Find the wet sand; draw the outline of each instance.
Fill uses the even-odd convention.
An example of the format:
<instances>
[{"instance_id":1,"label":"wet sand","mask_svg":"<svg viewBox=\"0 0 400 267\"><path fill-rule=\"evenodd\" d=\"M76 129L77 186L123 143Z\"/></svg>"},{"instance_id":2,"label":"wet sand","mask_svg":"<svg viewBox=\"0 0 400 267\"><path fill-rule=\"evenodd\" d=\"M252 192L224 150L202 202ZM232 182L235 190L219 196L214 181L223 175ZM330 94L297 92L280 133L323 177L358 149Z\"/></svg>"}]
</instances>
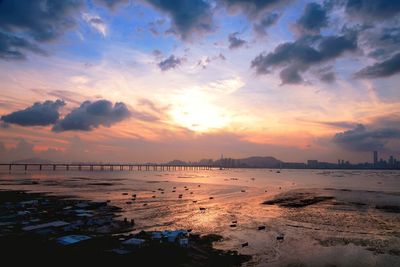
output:
<instances>
[{"instance_id":1,"label":"wet sand","mask_svg":"<svg viewBox=\"0 0 400 267\"><path fill-rule=\"evenodd\" d=\"M236 250L243 254L252 255L252 259L243 265L248 266L321 266L327 265L344 266L394 266L400 264L400 177L400 172L332 171L283 171L279 174L271 170L206 172L152 172L137 174L133 176L126 172L104 173L79 173L71 174L59 173L37 174L5 174L0 176L0 188L12 188L50 192L55 195L72 193L78 197L94 200L110 200L112 204L122 208L122 216L136 219L133 232L183 228L206 234L217 234L223 237L222 241L214 243L215 248L227 250Z\"/></svg>"}]
</instances>

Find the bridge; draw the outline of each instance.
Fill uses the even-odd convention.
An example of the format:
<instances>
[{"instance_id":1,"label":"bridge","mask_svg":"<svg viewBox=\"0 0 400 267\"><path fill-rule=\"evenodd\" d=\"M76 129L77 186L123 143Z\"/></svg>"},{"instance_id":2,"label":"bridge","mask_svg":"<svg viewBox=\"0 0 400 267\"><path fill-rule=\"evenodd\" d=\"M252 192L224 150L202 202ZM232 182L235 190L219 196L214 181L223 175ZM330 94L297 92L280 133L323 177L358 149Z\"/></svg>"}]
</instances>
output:
<instances>
[{"instance_id":1,"label":"bridge","mask_svg":"<svg viewBox=\"0 0 400 267\"><path fill-rule=\"evenodd\" d=\"M220 168L215 166L207 165L177 165L155 164L94 164L78 163L74 164L64 163L1 163L0 167L7 168L10 172L13 170L20 170L29 171L35 170L39 171L50 170L56 171L57 170L71 171L69 170L80 171L113 171L117 170L122 171L126 170L129 171L166 171L189 170L210 170L216 168Z\"/></svg>"}]
</instances>

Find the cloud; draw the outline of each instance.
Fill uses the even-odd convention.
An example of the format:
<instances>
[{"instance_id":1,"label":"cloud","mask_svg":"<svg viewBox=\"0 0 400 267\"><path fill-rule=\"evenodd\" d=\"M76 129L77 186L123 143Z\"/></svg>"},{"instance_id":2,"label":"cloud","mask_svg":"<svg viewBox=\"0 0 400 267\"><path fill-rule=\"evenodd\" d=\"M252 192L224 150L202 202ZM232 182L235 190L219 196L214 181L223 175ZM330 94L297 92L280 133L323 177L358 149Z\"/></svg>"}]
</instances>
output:
<instances>
[{"instance_id":1,"label":"cloud","mask_svg":"<svg viewBox=\"0 0 400 267\"><path fill-rule=\"evenodd\" d=\"M324 67L317 70L316 73L318 77L322 82L329 83L333 83L336 79L336 74L332 71L333 67L331 66L326 66L328 67Z\"/></svg>"},{"instance_id":2,"label":"cloud","mask_svg":"<svg viewBox=\"0 0 400 267\"><path fill-rule=\"evenodd\" d=\"M126 119L130 117L131 113L123 102L117 102L113 105L110 101L106 100L99 100L94 102L88 101L83 102L79 107L74 109L61 120L56 123L53 128L53 131L58 132L74 130L90 131L101 126L109 127L116 123Z\"/></svg>"},{"instance_id":3,"label":"cloud","mask_svg":"<svg viewBox=\"0 0 400 267\"><path fill-rule=\"evenodd\" d=\"M331 72L325 72L327 73L322 73L319 78L320 78L320 80L327 83L331 83L335 81L336 80L336 76L335 73Z\"/></svg>"},{"instance_id":4,"label":"cloud","mask_svg":"<svg viewBox=\"0 0 400 267\"><path fill-rule=\"evenodd\" d=\"M28 51L43 55L46 55L45 51L39 48L36 44L32 43L25 39L15 36L7 34L0 32L0 58L7 60L16 60L27 59L24 52Z\"/></svg>"},{"instance_id":5,"label":"cloud","mask_svg":"<svg viewBox=\"0 0 400 267\"><path fill-rule=\"evenodd\" d=\"M128 0L96 0L97 3L104 5L109 8L112 9L113 9L118 6L118 5L123 4L128 2Z\"/></svg>"},{"instance_id":6,"label":"cloud","mask_svg":"<svg viewBox=\"0 0 400 267\"><path fill-rule=\"evenodd\" d=\"M317 3L312 2L307 4L302 15L298 21L297 24L299 27L307 31L319 32L320 29L328 25L328 19L326 10L319 4Z\"/></svg>"},{"instance_id":7,"label":"cloud","mask_svg":"<svg viewBox=\"0 0 400 267\"><path fill-rule=\"evenodd\" d=\"M157 58L160 58L163 54L161 50L157 49L156 49L152 51L152 55Z\"/></svg>"},{"instance_id":8,"label":"cloud","mask_svg":"<svg viewBox=\"0 0 400 267\"><path fill-rule=\"evenodd\" d=\"M75 1L71 0L61 1L56 0L38 1L40 0L25 1L3 0L0 5L0 54L3 59L24 59L26 50L38 53L44 54L42 50L38 47L38 43L53 40L59 37L67 30L75 25L73 14L82 7L84 1Z\"/></svg>"},{"instance_id":9,"label":"cloud","mask_svg":"<svg viewBox=\"0 0 400 267\"><path fill-rule=\"evenodd\" d=\"M202 69L206 69L208 65L211 61L210 57L206 56L208 57L204 57L199 60L197 64L197 66L201 67Z\"/></svg>"},{"instance_id":10,"label":"cloud","mask_svg":"<svg viewBox=\"0 0 400 267\"><path fill-rule=\"evenodd\" d=\"M168 31L176 34L185 40L190 39L193 35L207 33L211 32L214 29L213 24L212 11L211 6L208 1L202 0L189 0L173 1L169 0L165 1L159 0L145 0L149 3L158 9L168 14L172 21L171 29Z\"/></svg>"},{"instance_id":11,"label":"cloud","mask_svg":"<svg viewBox=\"0 0 400 267\"><path fill-rule=\"evenodd\" d=\"M286 0L219 0L219 2L230 10L234 11L235 12L239 10L251 17L257 16L267 10L269 10L275 8L280 5L282 5L290 1Z\"/></svg>"},{"instance_id":12,"label":"cloud","mask_svg":"<svg viewBox=\"0 0 400 267\"><path fill-rule=\"evenodd\" d=\"M168 59L162 60L162 61L158 63L159 68L163 71L165 71L176 68L177 66L181 65L182 61L182 59L174 56L175 55L172 55L167 58Z\"/></svg>"},{"instance_id":13,"label":"cloud","mask_svg":"<svg viewBox=\"0 0 400 267\"><path fill-rule=\"evenodd\" d=\"M103 20L97 15L95 15L87 13L83 13L82 17L88 24L98 32L104 36L104 37L107 36L108 29L107 26Z\"/></svg>"},{"instance_id":14,"label":"cloud","mask_svg":"<svg viewBox=\"0 0 400 267\"><path fill-rule=\"evenodd\" d=\"M381 149L384 149L389 140L394 139L400 139L400 129L392 128L379 128L370 130L366 128L363 124L359 124L353 129L349 130L335 134L332 141L345 149L349 150L362 151L369 151Z\"/></svg>"},{"instance_id":15,"label":"cloud","mask_svg":"<svg viewBox=\"0 0 400 267\"><path fill-rule=\"evenodd\" d=\"M237 32L229 34L228 39L229 43L229 47L230 49L234 49L239 48L245 45L246 43L246 41L237 37L237 35L240 33Z\"/></svg>"},{"instance_id":16,"label":"cloud","mask_svg":"<svg viewBox=\"0 0 400 267\"><path fill-rule=\"evenodd\" d=\"M304 81L300 74L299 73L300 69L295 65L293 65L283 69L280 73L280 77L282 82L282 86L284 84L296 84L304 82Z\"/></svg>"},{"instance_id":17,"label":"cloud","mask_svg":"<svg viewBox=\"0 0 400 267\"><path fill-rule=\"evenodd\" d=\"M395 0L377 0L379 1L371 0L348 0L345 7L346 12L352 17L358 17L366 21L379 20L383 20L390 19L400 13L400 2Z\"/></svg>"},{"instance_id":18,"label":"cloud","mask_svg":"<svg viewBox=\"0 0 400 267\"><path fill-rule=\"evenodd\" d=\"M65 102L61 100L51 101L52 100L47 100L42 103L38 102L34 103L33 105L23 110L16 111L9 114L1 117L1 120L6 123L15 124L22 126L45 126L50 125L56 123L59 118L59 109L65 105Z\"/></svg>"},{"instance_id":19,"label":"cloud","mask_svg":"<svg viewBox=\"0 0 400 267\"><path fill-rule=\"evenodd\" d=\"M251 67L255 69L258 74L265 74L270 73L275 67L287 67L282 70L280 75L283 84L288 83L299 83L303 81L299 73L304 72L313 66L333 60L348 51L355 51L357 48L357 38L353 35L343 35L341 36L327 36L329 37L315 36L312 37L306 36L299 39L294 42L289 42L278 45L273 52L266 54L263 53L257 56L251 63Z\"/></svg>"},{"instance_id":20,"label":"cloud","mask_svg":"<svg viewBox=\"0 0 400 267\"><path fill-rule=\"evenodd\" d=\"M376 63L371 66L366 67L355 73L355 77L360 78L379 78L391 76L396 74L400 72L400 53L396 54L390 58L384 61Z\"/></svg>"},{"instance_id":21,"label":"cloud","mask_svg":"<svg viewBox=\"0 0 400 267\"><path fill-rule=\"evenodd\" d=\"M355 128L358 124L353 122L345 121L307 121L306 119L306 122L310 122L322 125L324 125L336 128L350 129Z\"/></svg>"},{"instance_id":22,"label":"cloud","mask_svg":"<svg viewBox=\"0 0 400 267\"><path fill-rule=\"evenodd\" d=\"M254 24L253 29L257 35L262 36L266 36L267 34L266 32L267 28L273 25L278 21L279 15L280 14L274 13L268 13L264 15L259 22Z\"/></svg>"}]
</instances>

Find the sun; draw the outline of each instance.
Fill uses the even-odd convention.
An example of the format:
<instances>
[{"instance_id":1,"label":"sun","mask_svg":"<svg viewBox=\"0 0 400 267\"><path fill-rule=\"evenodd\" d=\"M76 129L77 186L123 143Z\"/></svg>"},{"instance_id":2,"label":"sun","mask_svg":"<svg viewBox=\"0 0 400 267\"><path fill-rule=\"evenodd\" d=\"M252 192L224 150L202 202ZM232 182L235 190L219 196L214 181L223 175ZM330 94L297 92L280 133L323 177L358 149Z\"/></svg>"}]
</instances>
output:
<instances>
[{"instance_id":1,"label":"sun","mask_svg":"<svg viewBox=\"0 0 400 267\"><path fill-rule=\"evenodd\" d=\"M222 128L228 124L228 116L223 109L213 102L213 98L201 91L194 90L190 90L176 96L170 115L174 122L181 126L197 132L205 132Z\"/></svg>"}]
</instances>

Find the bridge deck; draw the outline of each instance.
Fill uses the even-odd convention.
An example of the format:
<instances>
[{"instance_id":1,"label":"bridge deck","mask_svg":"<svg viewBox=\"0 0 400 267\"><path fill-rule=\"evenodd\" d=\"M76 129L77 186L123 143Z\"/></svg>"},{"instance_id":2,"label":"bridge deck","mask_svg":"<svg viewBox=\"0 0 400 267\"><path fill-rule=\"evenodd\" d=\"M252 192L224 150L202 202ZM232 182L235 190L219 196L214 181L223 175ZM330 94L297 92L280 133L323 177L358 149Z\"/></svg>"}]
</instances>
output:
<instances>
[{"instance_id":1,"label":"bridge deck","mask_svg":"<svg viewBox=\"0 0 400 267\"><path fill-rule=\"evenodd\" d=\"M135 170L140 171L158 170L162 171L183 170L210 170L217 167L215 167L208 165L175 165L153 164L87 164L83 163L81 164L77 163L72 164L66 163L1 163L0 166L7 167L9 171L17 168L19 169L23 168L24 171L31 170L39 170L39 171L52 169L53 171L58 170L88 170L92 171L97 170L104 171L108 170L109 171L119 170L122 171L126 170L133 171Z\"/></svg>"}]
</instances>

